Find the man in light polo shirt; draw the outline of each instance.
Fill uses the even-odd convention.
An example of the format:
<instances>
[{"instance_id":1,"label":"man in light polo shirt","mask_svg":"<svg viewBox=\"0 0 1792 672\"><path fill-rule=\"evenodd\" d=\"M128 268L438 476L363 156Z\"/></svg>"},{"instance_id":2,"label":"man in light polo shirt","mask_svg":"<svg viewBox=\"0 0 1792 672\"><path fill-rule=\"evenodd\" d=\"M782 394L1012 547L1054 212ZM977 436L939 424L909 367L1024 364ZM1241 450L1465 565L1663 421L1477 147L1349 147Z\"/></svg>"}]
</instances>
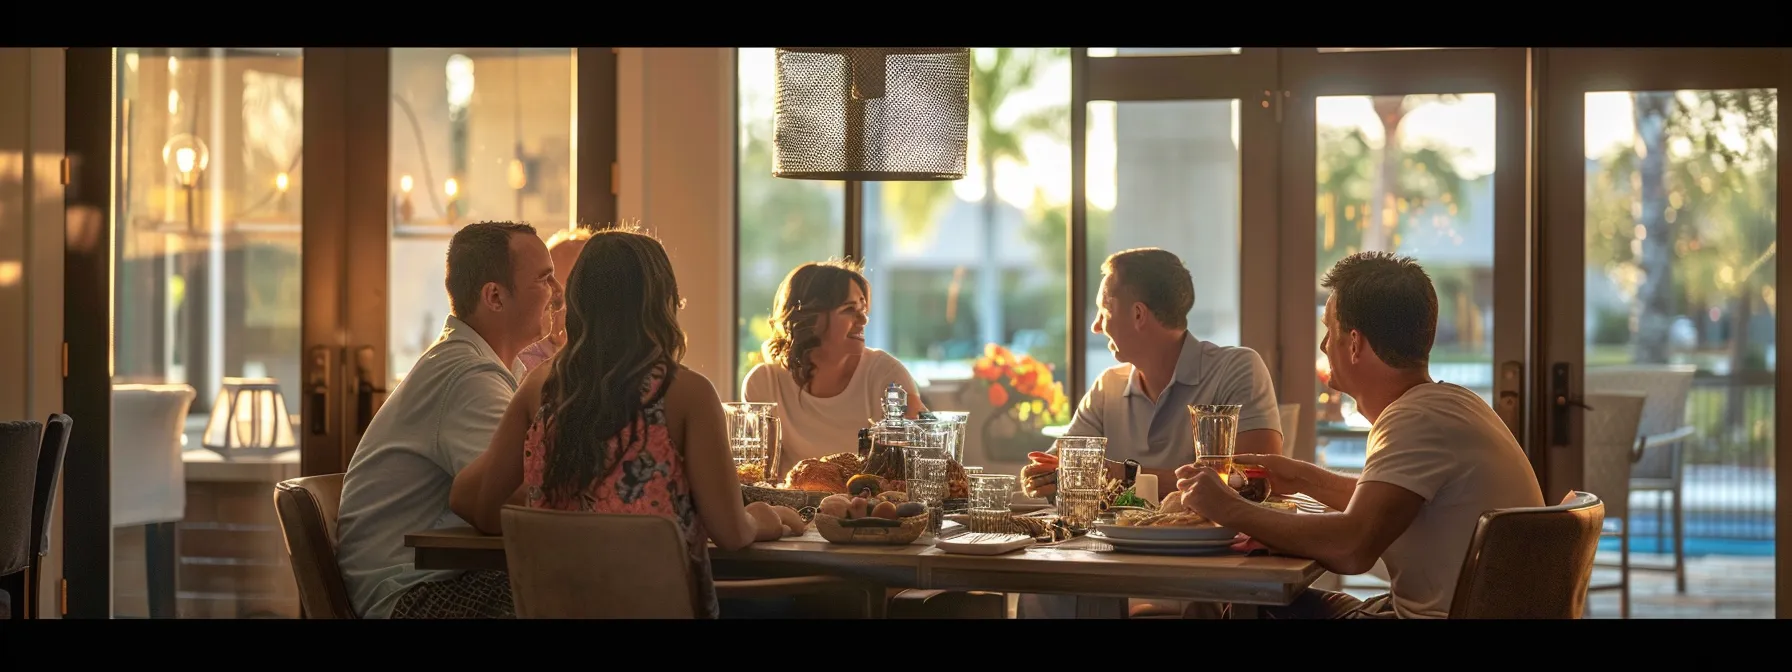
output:
<instances>
[{"instance_id":1,"label":"man in light polo shirt","mask_svg":"<svg viewBox=\"0 0 1792 672\"><path fill-rule=\"evenodd\" d=\"M448 507L453 478L485 451L518 385L515 369L519 351L546 336L547 310L562 303L552 257L530 224L480 221L456 231L448 246L445 283L452 309L439 340L426 351L373 417L345 473L339 513L337 557L353 607L362 618L510 618L514 611L507 575L499 571L430 571L417 569L403 537L413 531L466 525Z\"/></svg>"},{"instance_id":2,"label":"man in light polo shirt","mask_svg":"<svg viewBox=\"0 0 1792 672\"><path fill-rule=\"evenodd\" d=\"M1121 477L1124 459L1138 460L1142 472L1157 476L1159 492L1150 495L1155 502L1176 489L1175 469L1195 461L1189 405L1242 405L1237 427L1236 453L1280 454L1282 442L1281 427L1274 387L1265 364L1254 350L1202 341L1187 331L1187 315L1196 301L1191 275L1178 256L1160 248L1140 248L1118 252L1105 259L1093 333L1107 336L1109 349L1120 364L1105 370L1081 401L1065 436L1105 436L1111 475ZM1042 497L1055 493L1055 460L1046 459L1024 467L1020 478L1025 494ZM1065 600L1023 595L1020 609L1028 616L1072 617L1071 604Z\"/></svg>"},{"instance_id":3,"label":"man in light polo shirt","mask_svg":"<svg viewBox=\"0 0 1792 672\"><path fill-rule=\"evenodd\" d=\"M1160 492L1152 495L1153 502L1175 489L1175 469L1194 462L1193 432L1188 410L1189 405L1240 405L1236 453L1280 454L1282 442L1281 427L1274 387L1265 364L1253 349L1218 345L1197 339L1187 329L1187 315L1196 301L1190 273L1176 255L1155 247L1116 252L1104 261L1097 316L1090 330L1108 338L1108 347L1120 364L1104 371L1080 403L1065 436L1105 436L1110 461L1138 460L1143 473L1156 474ZM1042 497L1054 493L1055 460L1036 461L1022 470L1021 481L1027 495ZM1111 465L1117 479L1121 466Z\"/></svg>"}]
</instances>

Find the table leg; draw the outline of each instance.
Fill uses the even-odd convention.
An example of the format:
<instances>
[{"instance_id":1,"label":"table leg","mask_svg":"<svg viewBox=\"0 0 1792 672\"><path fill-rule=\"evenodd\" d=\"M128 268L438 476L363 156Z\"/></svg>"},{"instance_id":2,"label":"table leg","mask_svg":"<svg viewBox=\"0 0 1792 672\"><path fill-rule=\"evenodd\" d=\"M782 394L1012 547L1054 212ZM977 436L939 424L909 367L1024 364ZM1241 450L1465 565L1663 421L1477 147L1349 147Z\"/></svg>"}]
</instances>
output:
<instances>
[{"instance_id":1,"label":"table leg","mask_svg":"<svg viewBox=\"0 0 1792 672\"><path fill-rule=\"evenodd\" d=\"M177 595L178 551L177 522L162 522L145 525L145 551L149 618L170 619L178 617Z\"/></svg>"}]
</instances>

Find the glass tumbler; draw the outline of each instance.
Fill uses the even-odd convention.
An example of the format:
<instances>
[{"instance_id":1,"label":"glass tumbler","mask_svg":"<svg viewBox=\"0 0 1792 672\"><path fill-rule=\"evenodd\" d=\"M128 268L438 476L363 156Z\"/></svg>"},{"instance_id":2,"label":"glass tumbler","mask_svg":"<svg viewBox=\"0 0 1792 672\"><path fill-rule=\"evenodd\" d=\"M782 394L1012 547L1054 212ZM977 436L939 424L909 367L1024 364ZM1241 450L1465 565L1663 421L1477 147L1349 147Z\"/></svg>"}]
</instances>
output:
<instances>
[{"instance_id":1,"label":"glass tumbler","mask_svg":"<svg viewBox=\"0 0 1792 672\"><path fill-rule=\"evenodd\" d=\"M1079 437L1065 436L1055 442L1059 462L1056 501L1060 519L1073 529L1089 529L1100 513L1103 494L1103 478L1106 474L1106 439L1102 437Z\"/></svg>"},{"instance_id":2,"label":"glass tumbler","mask_svg":"<svg viewBox=\"0 0 1792 672\"><path fill-rule=\"evenodd\" d=\"M1210 467L1223 476L1231 472L1231 461L1235 451L1238 418L1242 407L1238 405L1188 405L1192 428L1196 465Z\"/></svg>"},{"instance_id":3,"label":"glass tumbler","mask_svg":"<svg viewBox=\"0 0 1792 672\"><path fill-rule=\"evenodd\" d=\"M1017 476L1004 474L976 474L970 476L970 530L975 533L1004 533L1010 531L1010 504L1012 493L1016 490Z\"/></svg>"}]
</instances>

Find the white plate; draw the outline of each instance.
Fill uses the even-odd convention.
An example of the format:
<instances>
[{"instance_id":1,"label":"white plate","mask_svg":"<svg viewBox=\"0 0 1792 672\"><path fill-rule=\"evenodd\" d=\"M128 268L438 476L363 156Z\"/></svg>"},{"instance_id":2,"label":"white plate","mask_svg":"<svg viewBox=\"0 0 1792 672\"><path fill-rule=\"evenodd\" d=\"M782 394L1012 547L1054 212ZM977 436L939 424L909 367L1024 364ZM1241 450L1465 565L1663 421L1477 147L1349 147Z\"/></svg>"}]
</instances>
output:
<instances>
[{"instance_id":1,"label":"white plate","mask_svg":"<svg viewBox=\"0 0 1792 672\"><path fill-rule=\"evenodd\" d=\"M1149 540L1117 538L1105 535L1099 532L1090 532L1089 537L1116 547L1164 549L1195 549L1229 547L1236 542L1234 537L1211 540Z\"/></svg>"},{"instance_id":2,"label":"white plate","mask_svg":"<svg viewBox=\"0 0 1792 672\"><path fill-rule=\"evenodd\" d=\"M942 539L935 542L935 547L945 552L958 554L990 556L1003 554L1023 549L1034 544L1035 540L1031 536L1011 534L966 533L950 539Z\"/></svg>"},{"instance_id":3,"label":"white plate","mask_svg":"<svg viewBox=\"0 0 1792 672\"><path fill-rule=\"evenodd\" d=\"M1236 537L1236 532L1224 527L1137 527L1108 524L1098 524L1095 529L1110 538L1132 540L1198 541L1219 540L1229 540Z\"/></svg>"},{"instance_id":4,"label":"white plate","mask_svg":"<svg viewBox=\"0 0 1792 672\"><path fill-rule=\"evenodd\" d=\"M1134 547L1112 546L1115 552L1121 553L1151 555L1186 556L1201 556L1225 554L1231 552L1228 544L1227 546L1168 547Z\"/></svg>"}]
</instances>

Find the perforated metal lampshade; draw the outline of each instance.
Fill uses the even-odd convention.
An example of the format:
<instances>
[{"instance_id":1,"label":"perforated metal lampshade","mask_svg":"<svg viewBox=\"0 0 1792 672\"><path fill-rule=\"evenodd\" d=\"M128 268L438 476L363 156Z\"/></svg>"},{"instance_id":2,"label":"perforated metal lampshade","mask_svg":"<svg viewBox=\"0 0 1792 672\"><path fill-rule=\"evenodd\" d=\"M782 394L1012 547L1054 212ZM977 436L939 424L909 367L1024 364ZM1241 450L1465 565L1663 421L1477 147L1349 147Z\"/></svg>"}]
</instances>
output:
<instances>
[{"instance_id":1,"label":"perforated metal lampshade","mask_svg":"<svg viewBox=\"0 0 1792 672\"><path fill-rule=\"evenodd\" d=\"M776 54L777 95L774 122L774 176L795 179L877 181L929 181L962 179L966 171L971 51L965 48L778 48Z\"/></svg>"}]
</instances>

